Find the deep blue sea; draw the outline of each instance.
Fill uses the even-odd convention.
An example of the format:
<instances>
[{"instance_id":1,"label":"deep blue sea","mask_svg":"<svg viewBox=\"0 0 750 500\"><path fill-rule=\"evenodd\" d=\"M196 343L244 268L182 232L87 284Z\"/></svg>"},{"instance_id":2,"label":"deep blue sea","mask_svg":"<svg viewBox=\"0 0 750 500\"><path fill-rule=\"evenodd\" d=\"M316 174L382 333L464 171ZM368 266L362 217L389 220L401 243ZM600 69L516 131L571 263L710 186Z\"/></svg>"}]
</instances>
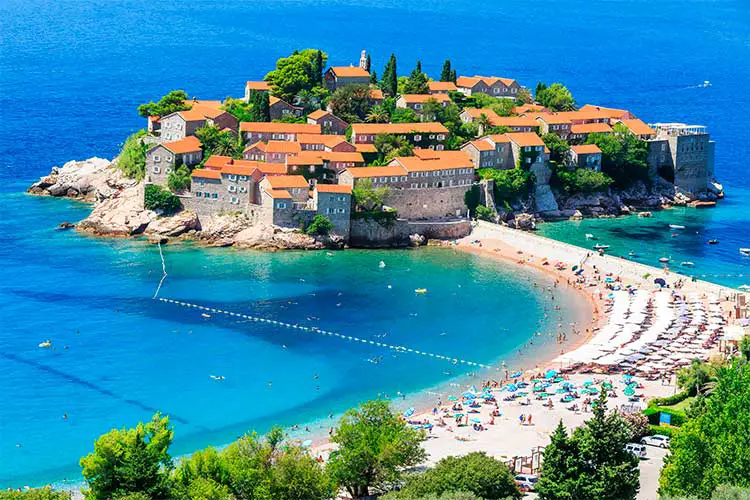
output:
<instances>
[{"instance_id":1,"label":"deep blue sea","mask_svg":"<svg viewBox=\"0 0 750 500\"><path fill-rule=\"evenodd\" d=\"M696 263L694 273L734 275L750 271L736 248L749 246L746 167L749 152L743 119L750 115L750 8L745 0L600 1L464 2L234 0L167 3L142 0L3 0L0 5L0 219L0 319L0 487L80 478L76 460L92 449L94 437L111 428L134 424L159 410L170 414L176 427L175 454L224 443L249 430L323 419L369 397L414 393L452 380L462 371L445 363L414 356L389 354L329 338L211 316L150 300L162 269L157 249L138 241L96 240L54 230L59 221L83 219L89 209L67 201L33 198L21 193L32 180L70 159L114 156L127 134L145 125L134 107L177 87L206 100L242 95L245 80L262 78L277 58L299 48L322 47L335 65L356 64L361 49L368 49L378 74L391 52L397 53L399 73L408 73L420 57L424 71L437 78L444 59L450 58L459 74L493 74L511 77L532 88L538 80L565 82L580 102L628 108L646 121L684 121L708 125L716 144L716 171L729 196L719 209L699 213L680 210L637 221L595 221L545 226L544 233L581 244L582 235L593 231L619 255L634 249L647 264L662 256ZM161 295L207 304L485 362L514 361L517 349L537 331L553 330L560 318L543 319L550 300L528 284L539 277L515 274L505 266L471 256L436 250L373 252L267 254L173 246L165 249L169 276ZM688 227L674 239L667 227L674 217ZM712 279L735 286L749 281L734 277ZM703 239L718 238L721 244L708 249ZM416 296L414 288L429 288L427 296ZM49 338L54 350L36 347Z\"/></svg>"}]
</instances>

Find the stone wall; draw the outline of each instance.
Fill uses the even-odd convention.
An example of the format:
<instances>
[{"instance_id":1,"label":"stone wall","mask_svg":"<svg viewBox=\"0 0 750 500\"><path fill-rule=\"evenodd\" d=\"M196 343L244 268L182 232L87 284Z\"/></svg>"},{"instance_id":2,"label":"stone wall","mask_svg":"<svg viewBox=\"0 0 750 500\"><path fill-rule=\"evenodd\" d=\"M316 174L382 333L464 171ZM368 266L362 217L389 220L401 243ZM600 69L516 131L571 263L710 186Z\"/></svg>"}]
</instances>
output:
<instances>
[{"instance_id":1,"label":"stone wall","mask_svg":"<svg viewBox=\"0 0 750 500\"><path fill-rule=\"evenodd\" d=\"M709 144L709 134L696 134L694 135L685 135L674 137L668 137L675 167L675 176L674 183L677 191L685 193L693 197L708 190L709 170L713 170L712 165L709 169L709 159L713 159L713 145Z\"/></svg>"},{"instance_id":2,"label":"stone wall","mask_svg":"<svg viewBox=\"0 0 750 500\"><path fill-rule=\"evenodd\" d=\"M464 196L470 185L439 188L406 189L402 190L393 189L388 192L385 204L397 210L400 215L413 219L425 219L447 217L454 217L466 214L467 208L464 201Z\"/></svg>"},{"instance_id":3,"label":"stone wall","mask_svg":"<svg viewBox=\"0 0 750 500\"><path fill-rule=\"evenodd\" d=\"M404 219L398 219L389 225L385 226L373 221L368 221L360 219L352 219L349 243L351 247L372 248L405 247L410 245L409 235L419 234L428 239L455 239L463 237L471 233L471 221L464 219L448 221L411 221Z\"/></svg>"}]
</instances>

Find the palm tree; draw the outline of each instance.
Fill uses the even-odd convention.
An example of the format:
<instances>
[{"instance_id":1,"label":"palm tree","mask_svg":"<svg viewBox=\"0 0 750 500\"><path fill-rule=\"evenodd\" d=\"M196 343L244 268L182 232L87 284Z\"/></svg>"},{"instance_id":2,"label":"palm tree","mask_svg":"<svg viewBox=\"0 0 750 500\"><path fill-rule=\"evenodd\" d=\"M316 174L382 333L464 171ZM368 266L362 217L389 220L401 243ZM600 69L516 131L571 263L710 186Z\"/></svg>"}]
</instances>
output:
<instances>
[{"instance_id":1,"label":"palm tree","mask_svg":"<svg viewBox=\"0 0 750 500\"><path fill-rule=\"evenodd\" d=\"M372 107L365 117L365 121L372 123L385 123L389 121L390 117L386 109L381 105L376 106Z\"/></svg>"},{"instance_id":2,"label":"palm tree","mask_svg":"<svg viewBox=\"0 0 750 500\"><path fill-rule=\"evenodd\" d=\"M492 126L490 120L485 113L482 113L476 120L479 136L484 135L485 130Z\"/></svg>"}]
</instances>

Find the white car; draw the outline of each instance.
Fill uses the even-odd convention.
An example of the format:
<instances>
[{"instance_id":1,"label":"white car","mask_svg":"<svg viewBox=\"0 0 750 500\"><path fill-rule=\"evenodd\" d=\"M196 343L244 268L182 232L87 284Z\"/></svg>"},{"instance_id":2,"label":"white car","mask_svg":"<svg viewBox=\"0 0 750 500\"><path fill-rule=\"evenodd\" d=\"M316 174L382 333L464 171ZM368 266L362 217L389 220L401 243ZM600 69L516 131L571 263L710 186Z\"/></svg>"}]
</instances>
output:
<instances>
[{"instance_id":1,"label":"white car","mask_svg":"<svg viewBox=\"0 0 750 500\"><path fill-rule=\"evenodd\" d=\"M662 448L669 448L670 444L670 438L667 436L657 434L650 436L646 436L641 439L641 444L659 447Z\"/></svg>"},{"instance_id":2,"label":"white car","mask_svg":"<svg viewBox=\"0 0 750 500\"><path fill-rule=\"evenodd\" d=\"M634 443L627 443L624 449L639 458L645 458L647 453L646 452L646 448L644 444Z\"/></svg>"},{"instance_id":3,"label":"white car","mask_svg":"<svg viewBox=\"0 0 750 500\"><path fill-rule=\"evenodd\" d=\"M523 492L531 492L535 490L535 486L538 481L538 476L531 474L519 474L514 477L516 483Z\"/></svg>"}]
</instances>

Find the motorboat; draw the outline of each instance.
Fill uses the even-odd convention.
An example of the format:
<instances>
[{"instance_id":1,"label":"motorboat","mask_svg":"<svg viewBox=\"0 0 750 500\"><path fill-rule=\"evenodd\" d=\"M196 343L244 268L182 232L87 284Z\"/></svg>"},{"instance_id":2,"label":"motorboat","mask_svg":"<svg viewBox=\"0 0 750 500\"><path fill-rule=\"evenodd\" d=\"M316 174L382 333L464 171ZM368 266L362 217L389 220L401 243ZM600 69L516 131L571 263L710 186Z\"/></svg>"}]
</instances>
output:
<instances>
[{"instance_id":1,"label":"motorboat","mask_svg":"<svg viewBox=\"0 0 750 500\"><path fill-rule=\"evenodd\" d=\"M672 229L680 230L681 229L685 229L685 226L683 225L669 224L669 227Z\"/></svg>"},{"instance_id":2,"label":"motorboat","mask_svg":"<svg viewBox=\"0 0 750 500\"><path fill-rule=\"evenodd\" d=\"M415 289L415 293L420 294L425 294L427 293L427 289L425 288L417 288L419 289Z\"/></svg>"},{"instance_id":3,"label":"motorboat","mask_svg":"<svg viewBox=\"0 0 750 500\"><path fill-rule=\"evenodd\" d=\"M750 255L750 248L739 248L739 250L740 254L745 255Z\"/></svg>"},{"instance_id":4,"label":"motorboat","mask_svg":"<svg viewBox=\"0 0 750 500\"><path fill-rule=\"evenodd\" d=\"M38 347L41 348L47 348L51 347L52 344L50 340L46 340L38 344Z\"/></svg>"},{"instance_id":5,"label":"motorboat","mask_svg":"<svg viewBox=\"0 0 750 500\"><path fill-rule=\"evenodd\" d=\"M659 257L659 262L663 263L667 263L670 262L670 258L664 257L660 258Z\"/></svg>"},{"instance_id":6,"label":"motorboat","mask_svg":"<svg viewBox=\"0 0 750 500\"><path fill-rule=\"evenodd\" d=\"M379 268L385 268L386 266L385 262L381 260L379 263Z\"/></svg>"},{"instance_id":7,"label":"motorboat","mask_svg":"<svg viewBox=\"0 0 750 500\"><path fill-rule=\"evenodd\" d=\"M587 240L595 240L597 239L594 235L590 233L586 233L585 236Z\"/></svg>"},{"instance_id":8,"label":"motorboat","mask_svg":"<svg viewBox=\"0 0 750 500\"><path fill-rule=\"evenodd\" d=\"M712 240L708 240L708 244L710 245L714 245L719 243L719 240L715 239L710 239Z\"/></svg>"},{"instance_id":9,"label":"motorboat","mask_svg":"<svg viewBox=\"0 0 750 500\"><path fill-rule=\"evenodd\" d=\"M696 265L693 262L689 261L683 261L682 263L681 261L681 266L692 267Z\"/></svg>"},{"instance_id":10,"label":"motorboat","mask_svg":"<svg viewBox=\"0 0 750 500\"><path fill-rule=\"evenodd\" d=\"M593 246L593 249L598 250L606 250L610 248L610 246L609 245L601 244L597 244Z\"/></svg>"}]
</instances>

